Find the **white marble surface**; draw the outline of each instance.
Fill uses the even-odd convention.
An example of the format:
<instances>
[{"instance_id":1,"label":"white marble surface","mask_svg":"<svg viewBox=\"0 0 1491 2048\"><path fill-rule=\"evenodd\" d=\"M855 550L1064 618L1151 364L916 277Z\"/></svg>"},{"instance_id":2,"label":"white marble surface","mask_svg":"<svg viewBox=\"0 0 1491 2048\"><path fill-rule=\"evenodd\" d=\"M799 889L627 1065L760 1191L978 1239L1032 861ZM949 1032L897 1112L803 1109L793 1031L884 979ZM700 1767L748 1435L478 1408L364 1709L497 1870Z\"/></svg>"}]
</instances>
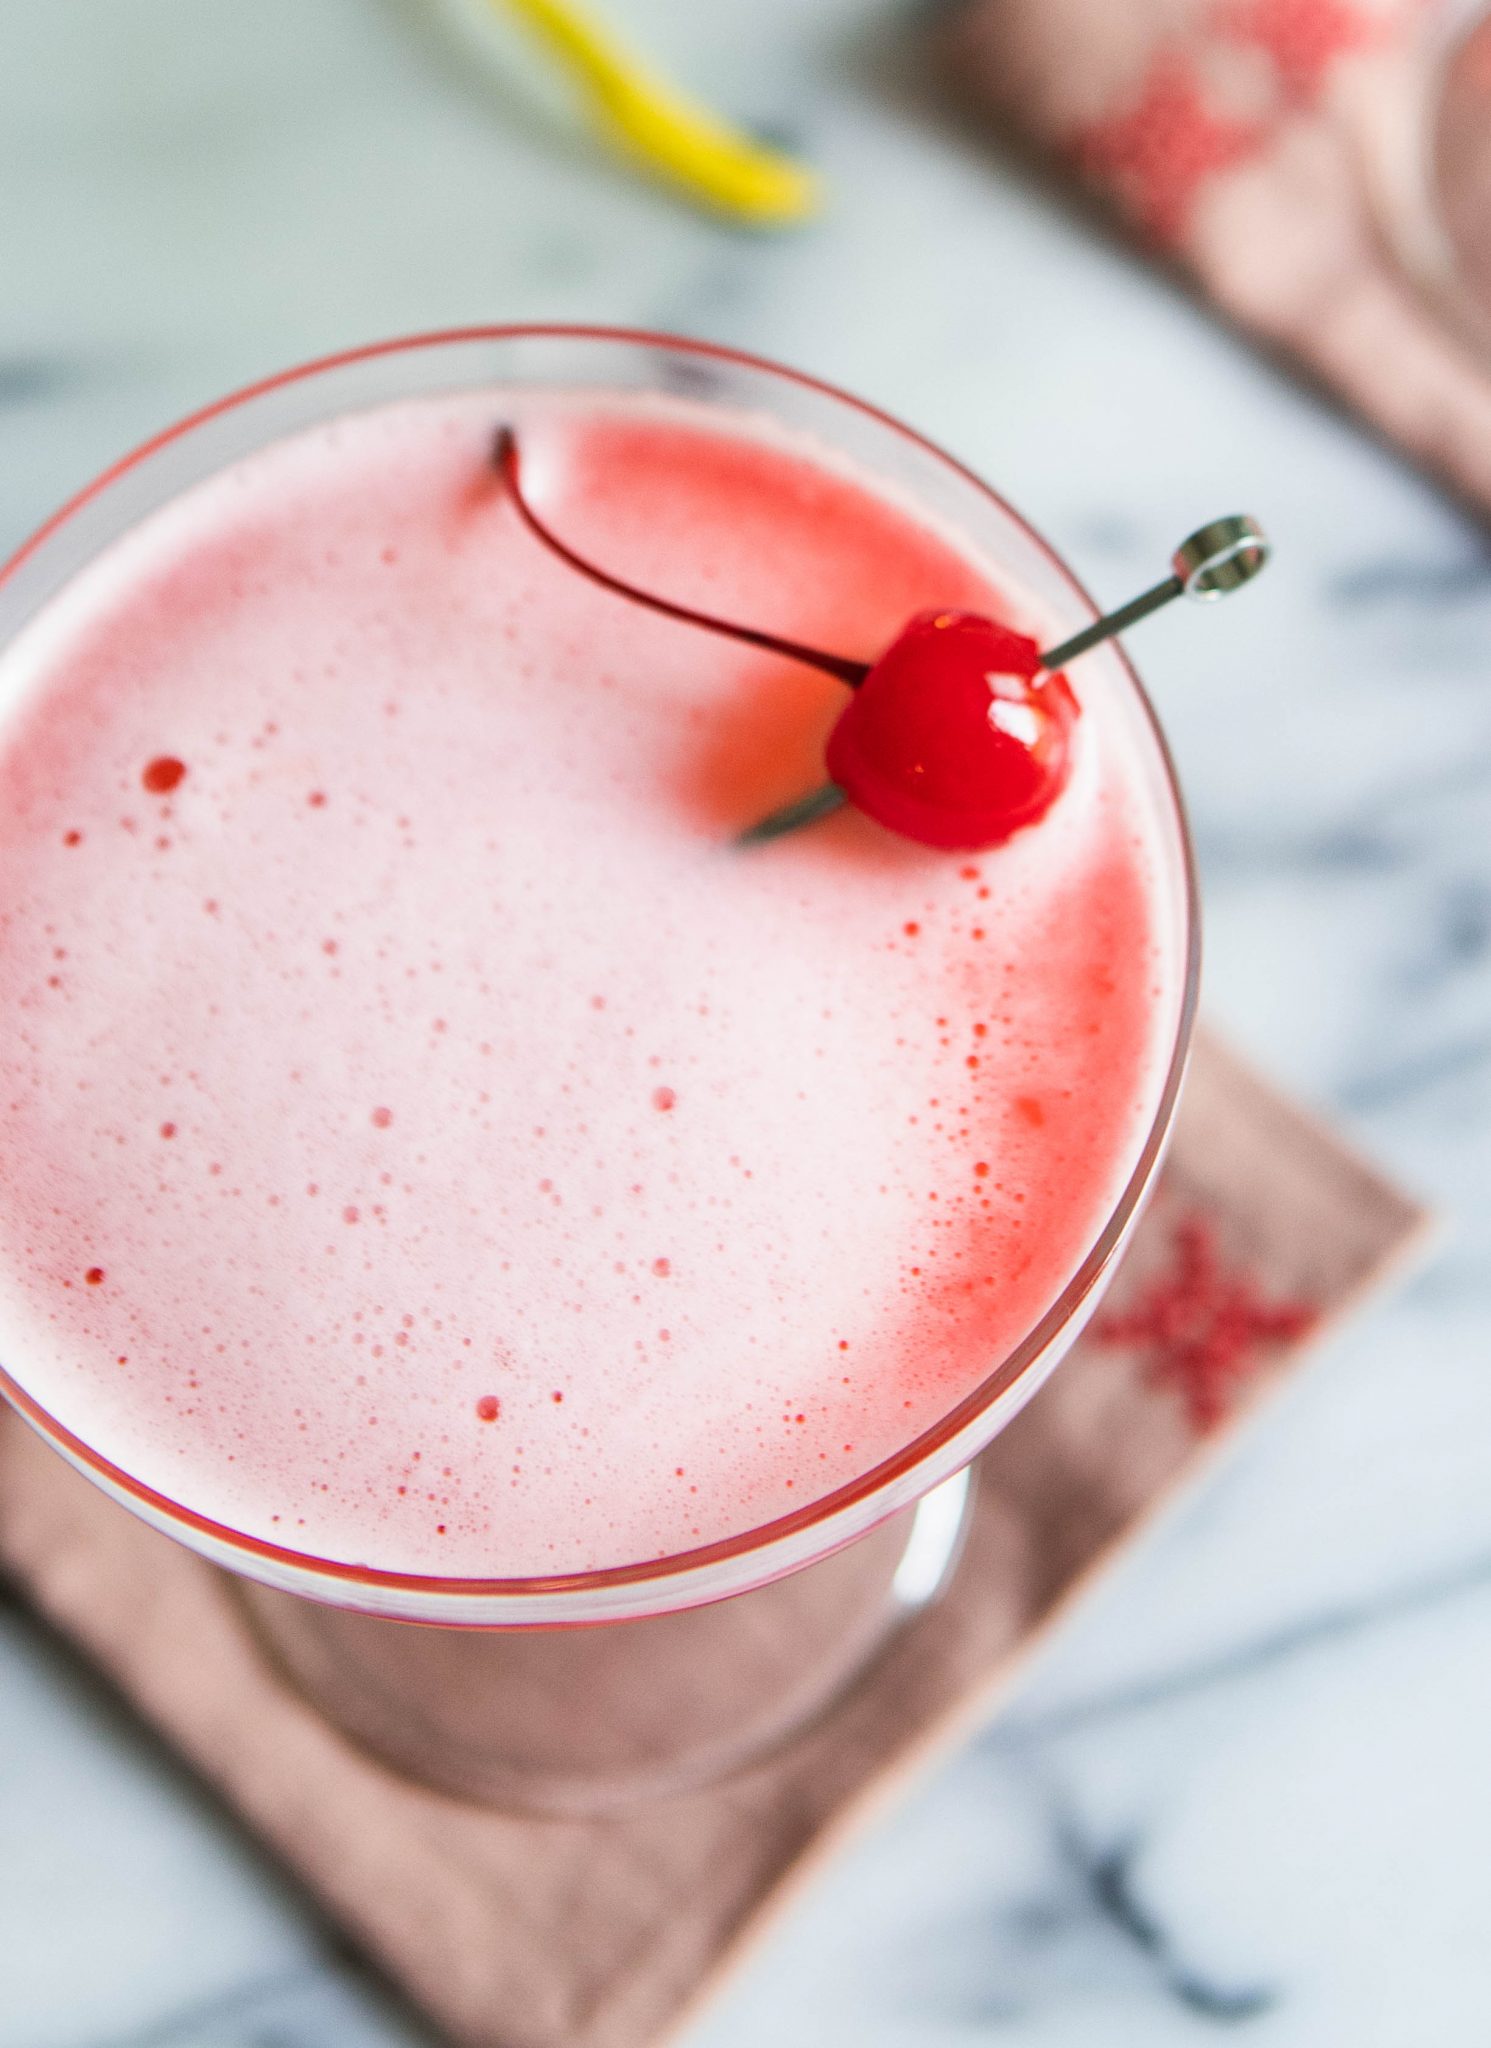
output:
<instances>
[{"instance_id":1,"label":"white marble surface","mask_svg":"<svg viewBox=\"0 0 1491 2048\"><path fill-rule=\"evenodd\" d=\"M1270 582L1218 623L1177 617L1150 629L1143 653L1192 797L1209 903L1209 1007L1244 1045L1442 1205L1449 1229L1426 1271L1337 1345L1217 1482L1069 1627L1007 1715L836 1868L692 2037L692 2048L790 2048L1201 2044L1224 2025L1261 2048L1382 2048L1491 2039L1491 1371L1491 1210L1483 1194L1491 1109L1491 561L1485 535L1401 466L946 124L908 76L903 27L878 0L610 0L704 91L807 142L834 182L832 217L801 238L764 241L711 226L623 177L556 125L513 66L485 58L472 15L415 0L0 0L0 552L115 452L184 409L284 362L377 334L469 320L554 316L661 325L766 350L859 390L950 444L1030 509L1104 593L1126 594L1196 519L1237 502L1265 514L1282 545ZM427 2039L161 1750L16 1608L0 1606L0 2048L406 2048Z\"/></svg>"}]
</instances>

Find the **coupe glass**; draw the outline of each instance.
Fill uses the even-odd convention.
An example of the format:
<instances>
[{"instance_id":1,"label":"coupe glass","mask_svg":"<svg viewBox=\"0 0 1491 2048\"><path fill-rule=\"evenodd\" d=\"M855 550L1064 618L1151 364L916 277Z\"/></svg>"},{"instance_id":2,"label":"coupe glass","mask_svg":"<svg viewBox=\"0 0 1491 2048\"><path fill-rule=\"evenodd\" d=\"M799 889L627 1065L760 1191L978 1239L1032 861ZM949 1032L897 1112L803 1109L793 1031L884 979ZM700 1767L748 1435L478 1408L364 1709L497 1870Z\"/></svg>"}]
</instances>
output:
<instances>
[{"instance_id":1,"label":"coupe glass","mask_svg":"<svg viewBox=\"0 0 1491 2048\"><path fill-rule=\"evenodd\" d=\"M228 1572L271 1654L331 1719L406 1773L454 1792L541 1810L589 1811L726 1771L823 1710L947 1577L964 1515L969 1462L1036 1392L1090 1317L1154 1179L1172 1122L1192 1025L1199 954L1194 879L1184 816L1164 742L1126 656L1111 644L1086 657L1086 687L1118 694L1130 710L1162 839L1161 939L1182 967L1164 1026L1169 1059L1153 1120L1137 1142L1122 1189L1064 1292L968 1395L874 1469L790 1514L706 1547L636 1565L532 1578L422 1576L338 1563L254 1538L147 1487L45 1411L24 1389L24 1360L0 1365L0 1390L63 1456L125 1508ZM893 419L815 380L733 351L675 338L615 330L523 327L444 332L358 349L287 372L206 408L120 461L50 520L0 573L0 646L111 541L163 502L263 444L339 415L422 394L492 391L539 387L684 394L696 406L769 417L816 439L962 535L1038 605L1061 638L1097 615L1064 563L1009 505L970 472Z\"/></svg>"}]
</instances>

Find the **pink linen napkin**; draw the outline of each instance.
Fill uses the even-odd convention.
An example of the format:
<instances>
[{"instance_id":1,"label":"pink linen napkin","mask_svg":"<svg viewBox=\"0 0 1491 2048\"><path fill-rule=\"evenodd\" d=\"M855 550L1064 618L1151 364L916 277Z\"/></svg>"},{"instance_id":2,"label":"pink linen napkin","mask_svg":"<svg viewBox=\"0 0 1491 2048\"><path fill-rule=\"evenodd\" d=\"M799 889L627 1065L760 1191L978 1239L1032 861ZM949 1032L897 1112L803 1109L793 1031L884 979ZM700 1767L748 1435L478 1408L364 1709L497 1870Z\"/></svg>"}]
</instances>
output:
<instances>
[{"instance_id":1,"label":"pink linen napkin","mask_svg":"<svg viewBox=\"0 0 1491 2048\"><path fill-rule=\"evenodd\" d=\"M1491 344L1472 330L1445 266L1429 196L1435 69L1449 36L1441 8L1425 0L965 0L946 19L943 44L959 81L1010 130L1093 189L1151 249L1178 263L1229 318L1310 373L1484 513L1491 513Z\"/></svg>"},{"instance_id":2,"label":"pink linen napkin","mask_svg":"<svg viewBox=\"0 0 1491 2048\"><path fill-rule=\"evenodd\" d=\"M324 1721L273 1664L224 1576L90 1487L14 1416L0 1411L0 1571L79 1646L300 1878L326 1910L459 2048L658 2048L699 2007L841 1841L1000 1700L1066 1612L1091 1592L1165 1507L1198 1480L1258 1408L1294 1381L1312 1346L1389 1276L1423 1238L1424 1212L1206 1034L1199 1038L1166 1171L1101 1314L1051 1381L979 1459L973 1521L954 1579L822 1718L734 1777L596 1819L540 1819L452 1798L402 1779ZM739 1672L726 1658L695 1681L728 1694Z\"/></svg>"}]
</instances>

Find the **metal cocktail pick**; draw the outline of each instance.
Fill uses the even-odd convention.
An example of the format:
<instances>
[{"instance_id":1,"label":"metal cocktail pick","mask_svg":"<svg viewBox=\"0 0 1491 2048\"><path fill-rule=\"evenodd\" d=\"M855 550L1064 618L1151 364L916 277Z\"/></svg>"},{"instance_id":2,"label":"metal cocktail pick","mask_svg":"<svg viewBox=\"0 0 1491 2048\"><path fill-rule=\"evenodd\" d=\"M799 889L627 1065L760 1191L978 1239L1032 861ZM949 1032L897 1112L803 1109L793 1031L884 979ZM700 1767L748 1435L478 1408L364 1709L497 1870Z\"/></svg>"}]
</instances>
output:
<instances>
[{"instance_id":1,"label":"metal cocktail pick","mask_svg":"<svg viewBox=\"0 0 1491 2048\"><path fill-rule=\"evenodd\" d=\"M1171 575L1043 654L1041 668L1051 674L1184 595L1209 604L1245 585L1261 572L1270 557L1270 544L1258 522L1245 515L1229 515L1212 520L1185 539L1173 554ZM847 801L844 792L831 782L775 811L741 834L736 844L746 846L768 841L834 812Z\"/></svg>"}]
</instances>

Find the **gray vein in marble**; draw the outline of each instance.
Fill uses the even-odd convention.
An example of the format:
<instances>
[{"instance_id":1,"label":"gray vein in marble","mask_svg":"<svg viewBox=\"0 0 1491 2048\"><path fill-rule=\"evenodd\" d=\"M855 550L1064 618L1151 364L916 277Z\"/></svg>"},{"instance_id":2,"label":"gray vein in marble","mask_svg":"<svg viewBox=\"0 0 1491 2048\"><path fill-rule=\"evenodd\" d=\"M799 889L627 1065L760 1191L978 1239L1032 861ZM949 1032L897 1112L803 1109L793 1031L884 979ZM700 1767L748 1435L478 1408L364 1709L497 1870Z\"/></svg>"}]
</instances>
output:
<instances>
[{"instance_id":1,"label":"gray vein in marble","mask_svg":"<svg viewBox=\"0 0 1491 2048\"><path fill-rule=\"evenodd\" d=\"M982 1747L1019 1749L1064 1738L1171 1705L1355 1638L1485 1594L1491 1587L1491 1550L1486 1550L1440 1572L1414 1580L1384 1595L1343 1602L1231 1647L1211 1657L1032 1718L1013 1713L986 1730L980 1738Z\"/></svg>"},{"instance_id":2,"label":"gray vein in marble","mask_svg":"<svg viewBox=\"0 0 1491 2048\"><path fill-rule=\"evenodd\" d=\"M1399 557L1357 563L1337 572L1324 582L1322 593L1326 600L1346 607L1376 610L1386 605L1441 606L1447 602L1481 600L1491 585L1491 542L1485 542L1473 553L1445 560L1434 558L1410 559Z\"/></svg>"},{"instance_id":3,"label":"gray vein in marble","mask_svg":"<svg viewBox=\"0 0 1491 2048\"><path fill-rule=\"evenodd\" d=\"M1230 1986L1211 1979L1184 1957L1177 1942L1145 1897L1139 1870L1144 1845L1136 1838L1098 1848L1091 1842L1072 1812L1057 1812L1053 1837L1093 1909L1154 1971L1163 1991L1185 2010L1205 2020L1232 2025L1262 2016L1278 2002L1278 1992L1263 1986Z\"/></svg>"},{"instance_id":4,"label":"gray vein in marble","mask_svg":"<svg viewBox=\"0 0 1491 2048\"><path fill-rule=\"evenodd\" d=\"M1404 858L1401 845L1383 826L1347 823L1314 827L1264 826L1259 829L1233 830L1213 822L1196 829L1197 856L1205 866L1226 870L1229 880L1279 873L1295 874L1305 871L1315 878L1336 875L1368 876L1398 871Z\"/></svg>"},{"instance_id":5,"label":"gray vein in marble","mask_svg":"<svg viewBox=\"0 0 1491 2048\"><path fill-rule=\"evenodd\" d=\"M288 2048L293 2036L274 2025L274 2010L288 1998L321 1981L323 1972L319 1965L312 1963L231 1984L167 2012L144 2025L121 2034L93 2038L78 2048L187 2048L225 2027L231 2027L245 2048Z\"/></svg>"},{"instance_id":6,"label":"gray vein in marble","mask_svg":"<svg viewBox=\"0 0 1491 2048\"><path fill-rule=\"evenodd\" d=\"M955 1927L927 1925L910 1933L909 1950L920 1962L907 1987L920 2007L923 1971L936 1974L939 2012L981 2030L1013 2029L1054 2019L1074 1978L1115 1997L1154 2001L1153 2025L1164 2026L1164 2007L1177 2019L1212 2027L1260 2019L1283 2002L1276 1983L1230 1977L1202 1965L1155 1895L1148 1831L1131 1825L1105 1830L1080 1813L1070 1789L1027 1760L1016 1781L985 1789L981 1805L1027 1809L1020 1832L1027 1868L991 1871L989 1886L976 1912L963 1913ZM963 1772L965 1797L972 1780Z\"/></svg>"},{"instance_id":7,"label":"gray vein in marble","mask_svg":"<svg viewBox=\"0 0 1491 2048\"><path fill-rule=\"evenodd\" d=\"M74 382L77 374L76 366L54 356L0 355L0 406L22 406L51 399Z\"/></svg>"},{"instance_id":8,"label":"gray vein in marble","mask_svg":"<svg viewBox=\"0 0 1491 2048\"><path fill-rule=\"evenodd\" d=\"M1491 1029L1449 1039L1344 1080L1336 1092L1336 1101L1348 1111L1363 1113L1401 1106L1402 1102L1484 1070L1491 1064Z\"/></svg>"},{"instance_id":9,"label":"gray vein in marble","mask_svg":"<svg viewBox=\"0 0 1491 2048\"><path fill-rule=\"evenodd\" d=\"M1437 893L1433 918L1421 935L1421 950L1404 965L1400 976L1403 986L1416 991L1433 988L1449 977L1476 967L1491 954L1491 888L1477 876L1457 875L1449 879Z\"/></svg>"}]
</instances>

